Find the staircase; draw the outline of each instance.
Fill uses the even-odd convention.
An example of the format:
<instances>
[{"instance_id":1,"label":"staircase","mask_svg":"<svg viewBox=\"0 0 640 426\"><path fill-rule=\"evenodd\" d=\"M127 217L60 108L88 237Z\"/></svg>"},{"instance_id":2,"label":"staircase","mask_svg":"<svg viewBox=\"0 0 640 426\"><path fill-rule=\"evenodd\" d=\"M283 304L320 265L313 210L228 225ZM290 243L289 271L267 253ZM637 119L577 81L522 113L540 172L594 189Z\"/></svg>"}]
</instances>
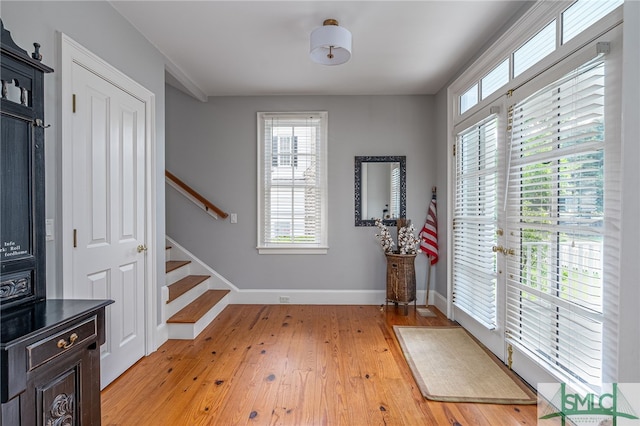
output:
<instances>
[{"instance_id":1,"label":"staircase","mask_svg":"<svg viewBox=\"0 0 640 426\"><path fill-rule=\"evenodd\" d=\"M169 339L193 339L212 322L215 318L230 302L230 293L237 290L233 285L205 265L173 240L167 238L166 269L166 280L167 286L162 288L162 297L165 302L163 319L165 319Z\"/></svg>"}]
</instances>

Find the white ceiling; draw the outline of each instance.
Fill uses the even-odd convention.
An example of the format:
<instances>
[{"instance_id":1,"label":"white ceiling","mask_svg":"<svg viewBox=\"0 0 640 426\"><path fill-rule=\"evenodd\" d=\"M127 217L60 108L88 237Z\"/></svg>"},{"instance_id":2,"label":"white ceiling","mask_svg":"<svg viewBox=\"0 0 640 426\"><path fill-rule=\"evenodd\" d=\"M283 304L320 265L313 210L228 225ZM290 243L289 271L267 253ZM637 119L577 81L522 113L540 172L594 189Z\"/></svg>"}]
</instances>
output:
<instances>
[{"instance_id":1,"label":"white ceiling","mask_svg":"<svg viewBox=\"0 0 640 426\"><path fill-rule=\"evenodd\" d=\"M231 1L114 1L110 4L167 57L170 75L167 80L171 84L185 86L195 97L249 95L336 95L434 94L439 91L462 66L515 14L527 4L521 1L451 1ZM309 34L327 18L335 18L353 34L352 59L344 65L324 67L309 60Z\"/></svg>"}]
</instances>

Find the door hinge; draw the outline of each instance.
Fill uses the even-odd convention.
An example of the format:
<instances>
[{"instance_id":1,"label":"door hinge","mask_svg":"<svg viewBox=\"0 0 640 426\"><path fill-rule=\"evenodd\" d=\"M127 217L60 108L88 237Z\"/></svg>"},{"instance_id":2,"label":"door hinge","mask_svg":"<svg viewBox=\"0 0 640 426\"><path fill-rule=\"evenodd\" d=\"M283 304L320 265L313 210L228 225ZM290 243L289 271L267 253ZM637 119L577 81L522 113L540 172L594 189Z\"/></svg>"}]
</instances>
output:
<instances>
[{"instance_id":1,"label":"door hinge","mask_svg":"<svg viewBox=\"0 0 640 426\"><path fill-rule=\"evenodd\" d=\"M75 113L76 111L76 94L72 94L72 112Z\"/></svg>"},{"instance_id":2,"label":"door hinge","mask_svg":"<svg viewBox=\"0 0 640 426\"><path fill-rule=\"evenodd\" d=\"M454 144L453 147L453 156L456 156L456 144Z\"/></svg>"},{"instance_id":3,"label":"door hinge","mask_svg":"<svg viewBox=\"0 0 640 426\"><path fill-rule=\"evenodd\" d=\"M513 356L513 348L511 344L508 344L507 350L508 354L508 366L509 370L512 370Z\"/></svg>"},{"instance_id":4,"label":"door hinge","mask_svg":"<svg viewBox=\"0 0 640 426\"><path fill-rule=\"evenodd\" d=\"M77 229L74 229L73 232L73 247L76 248L77 248Z\"/></svg>"}]
</instances>

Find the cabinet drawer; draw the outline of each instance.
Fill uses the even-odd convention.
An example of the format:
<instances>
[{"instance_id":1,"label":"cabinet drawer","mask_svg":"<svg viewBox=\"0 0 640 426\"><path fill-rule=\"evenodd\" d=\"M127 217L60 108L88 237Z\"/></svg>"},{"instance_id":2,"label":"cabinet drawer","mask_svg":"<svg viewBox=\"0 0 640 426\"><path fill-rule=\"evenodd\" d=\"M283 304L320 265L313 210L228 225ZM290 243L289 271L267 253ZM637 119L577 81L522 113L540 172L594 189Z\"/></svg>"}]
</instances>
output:
<instances>
[{"instance_id":1,"label":"cabinet drawer","mask_svg":"<svg viewBox=\"0 0 640 426\"><path fill-rule=\"evenodd\" d=\"M91 339L96 338L97 334L97 318L94 316L84 321L74 325L63 331L47 337L31 345L27 346L28 366L29 371L48 361L69 351Z\"/></svg>"}]
</instances>

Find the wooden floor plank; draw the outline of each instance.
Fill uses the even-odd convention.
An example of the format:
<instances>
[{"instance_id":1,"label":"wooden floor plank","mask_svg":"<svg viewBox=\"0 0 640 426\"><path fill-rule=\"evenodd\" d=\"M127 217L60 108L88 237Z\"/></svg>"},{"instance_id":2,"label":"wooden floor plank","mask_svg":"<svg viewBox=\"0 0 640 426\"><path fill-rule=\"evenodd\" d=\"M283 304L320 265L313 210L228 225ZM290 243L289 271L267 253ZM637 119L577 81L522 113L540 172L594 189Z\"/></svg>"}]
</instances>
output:
<instances>
[{"instance_id":1,"label":"wooden floor plank","mask_svg":"<svg viewBox=\"0 0 640 426\"><path fill-rule=\"evenodd\" d=\"M261 334L266 322L259 320L263 315L263 309L253 313L244 309L242 314L230 321L224 321L216 325L224 331L221 337L207 341L201 350L202 354L209 354L212 358L206 369L201 372L202 388L193 388L192 392L183 394L182 399L186 405L184 410L173 410L167 417L168 424L179 425L183 424L196 425L211 424L211 418L234 416L234 424L242 424L241 417L244 412L244 420L248 419L250 413L243 404L230 402L235 401L238 396L243 400L255 398L255 393L244 391L242 385L237 385L244 382L243 375L251 372L251 362L247 361L253 348L255 339ZM225 311L218 318L227 312Z\"/></svg>"},{"instance_id":2,"label":"wooden floor plank","mask_svg":"<svg viewBox=\"0 0 640 426\"><path fill-rule=\"evenodd\" d=\"M393 333L393 325L451 325L440 312L437 317L421 317L410 307L408 316L403 315L404 308L369 306L255 305L230 305L193 341L170 340L154 353L144 358L102 392L102 425L356 425L532 425L536 424L536 406L440 403L423 399Z\"/></svg>"}]
</instances>

